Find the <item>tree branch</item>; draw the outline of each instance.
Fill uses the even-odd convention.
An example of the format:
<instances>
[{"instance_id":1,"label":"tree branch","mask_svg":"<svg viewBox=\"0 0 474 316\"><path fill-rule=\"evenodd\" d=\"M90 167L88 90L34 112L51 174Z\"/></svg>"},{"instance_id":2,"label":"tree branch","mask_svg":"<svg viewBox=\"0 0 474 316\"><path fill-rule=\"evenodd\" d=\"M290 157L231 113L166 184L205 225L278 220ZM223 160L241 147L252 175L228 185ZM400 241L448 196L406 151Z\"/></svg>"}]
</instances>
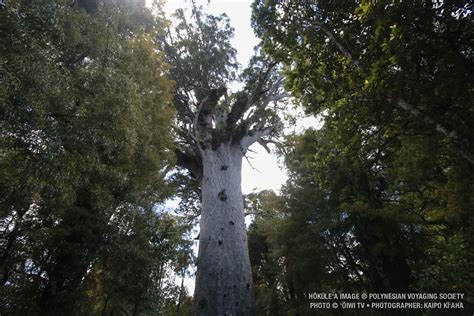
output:
<instances>
[{"instance_id":1,"label":"tree branch","mask_svg":"<svg viewBox=\"0 0 474 316\"><path fill-rule=\"evenodd\" d=\"M344 43L337 38L335 33L328 28L327 26L322 23L318 21L314 21L314 24L320 28L327 36L327 37L335 43L341 53L346 57L356 66L363 71L366 72L366 68L360 62L350 51Z\"/></svg>"},{"instance_id":2,"label":"tree branch","mask_svg":"<svg viewBox=\"0 0 474 316\"><path fill-rule=\"evenodd\" d=\"M459 141L458 132L448 128L429 116L420 112L416 107L400 97L394 102L398 107L407 112L414 117L422 120L426 123L435 127L434 130L446 137L450 140L453 141L456 146L458 152L465 160L474 165L474 155L468 151L462 149ZM358 68L363 72L367 74L367 69L350 51L336 36L326 25L314 20L314 24L326 34L328 38L334 42L342 54L346 57ZM386 99L391 102L390 98Z\"/></svg>"},{"instance_id":3,"label":"tree branch","mask_svg":"<svg viewBox=\"0 0 474 316\"><path fill-rule=\"evenodd\" d=\"M267 142L266 142L262 139L258 139L257 142L268 152L266 153L270 153L271 151L267 144Z\"/></svg>"},{"instance_id":4,"label":"tree branch","mask_svg":"<svg viewBox=\"0 0 474 316\"><path fill-rule=\"evenodd\" d=\"M244 152L254 143L260 140L262 137L270 135L274 128L270 127L266 127L253 132L249 131L246 136L243 137L240 143L241 148Z\"/></svg>"},{"instance_id":5,"label":"tree branch","mask_svg":"<svg viewBox=\"0 0 474 316\"><path fill-rule=\"evenodd\" d=\"M457 148L460 155L465 159L472 164L474 164L474 156L469 152L459 147L458 143L459 139L458 134L453 130L449 130L434 120L430 117L422 114L419 110L412 105L401 98L396 100L396 103L399 107L408 112L413 116L421 119L428 124L435 126L435 130L439 133L443 135L450 140L453 141Z\"/></svg>"},{"instance_id":6,"label":"tree branch","mask_svg":"<svg viewBox=\"0 0 474 316\"><path fill-rule=\"evenodd\" d=\"M240 96L233 105L228 117L228 124L230 124L230 127L234 127L237 122L241 119L243 119L243 115L253 106L257 103L260 97L266 93L269 93L270 89L266 91L263 88L268 79L273 68L277 65L277 61L273 61L268 64L268 66L264 72L262 71L259 73L256 85L252 92L250 96Z\"/></svg>"},{"instance_id":7,"label":"tree branch","mask_svg":"<svg viewBox=\"0 0 474 316\"><path fill-rule=\"evenodd\" d=\"M265 110L269 103L278 101L291 96L285 92L278 94L277 93L282 84L283 78L277 80L267 92L267 96L262 100L255 102L259 104L255 105L256 111L254 111L250 114L248 116L244 121L245 130L247 133L250 129L253 123L257 122L261 117L261 111Z\"/></svg>"},{"instance_id":8,"label":"tree branch","mask_svg":"<svg viewBox=\"0 0 474 316\"><path fill-rule=\"evenodd\" d=\"M201 156L195 153L191 148L187 148L183 146L179 146L175 149L175 153L177 160L177 165L178 165L188 170L190 173L196 180L201 181L202 177L203 170Z\"/></svg>"}]
</instances>

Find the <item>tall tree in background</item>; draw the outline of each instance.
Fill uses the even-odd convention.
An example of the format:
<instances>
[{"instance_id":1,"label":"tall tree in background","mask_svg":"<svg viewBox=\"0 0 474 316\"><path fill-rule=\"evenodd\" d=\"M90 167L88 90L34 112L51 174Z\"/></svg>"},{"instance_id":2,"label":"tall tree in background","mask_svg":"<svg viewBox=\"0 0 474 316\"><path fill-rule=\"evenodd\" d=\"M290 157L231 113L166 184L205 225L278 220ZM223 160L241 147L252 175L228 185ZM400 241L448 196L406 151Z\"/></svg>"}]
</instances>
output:
<instances>
[{"instance_id":1,"label":"tall tree in background","mask_svg":"<svg viewBox=\"0 0 474 316\"><path fill-rule=\"evenodd\" d=\"M173 255L183 242L171 236L170 230L181 230L180 224L170 219L166 225L160 223L161 217L151 211L153 206L169 195L164 179L165 174L174 163L170 127L174 112L171 106L171 81L166 78L167 66L154 44L157 34L163 30L163 21L154 17L142 1L11 1L0 8L0 118L0 314L47 315L99 314L121 309L133 314L149 309L150 294L162 281L162 276L152 264L163 265L162 270L177 262L179 256ZM120 256L137 262L128 269ZM141 282L125 290L125 285L136 283L139 278Z\"/></svg>"},{"instance_id":2,"label":"tall tree in background","mask_svg":"<svg viewBox=\"0 0 474 316\"><path fill-rule=\"evenodd\" d=\"M182 9L175 13L176 27L170 31L164 43L169 62L172 66L171 75L175 83L175 105L178 111L178 120L176 130L178 141L177 153L178 163L189 171L199 184L201 201L199 251L193 313L197 315L248 315L254 312L252 277L249 258L241 188L241 171L242 159L250 145L257 141L266 147L267 140L278 132L279 122L273 109L268 105L284 96L281 91L281 81L276 75L276 64L261 54L253 58L250 66L241 75L243 89L234 93L229 92L231 83L236 79L237 65L235 59L235 50L229 45L233 32L225 15L217 17L205 14L194 5L188 17Z\"/></svg>"},{"instance_id":3,"label":"tall tree in background","mask_svg":"<svg viewBox=\"0 0 474 316\"><path fill-rule=\"evenodd\" d=\"M324 117L324 125L320 131L307 131L304 136L292 138L285 156L290 175L282 196L285 202L275 217L273 227L265 227L261 220L256 235L264 239L276 259L285 262L280 271L287 281L280 288L289 290L282 302L300 302L305 293L317 289L335 291L369 290L374 291L459 291L467 294L464 302L467 310L472 309L472 268L468 265L474 255L469 246L474 235L474 219L472 215L474 185L472 177L465 176L473 173L472 154L473 117L472 104L472 38L473 32L472 11L464 1L441 2L425 1L398 2L394 1L316 1L255 1L254 6L254 25L264 42L265 49L274 57L286 63L287 85L308 112ZM307 252L319 253L319 257L308 260ZM267 263L259 261L260 269ZM310 272L318 277L307 277Z\"/></svg>"}]
</instances>

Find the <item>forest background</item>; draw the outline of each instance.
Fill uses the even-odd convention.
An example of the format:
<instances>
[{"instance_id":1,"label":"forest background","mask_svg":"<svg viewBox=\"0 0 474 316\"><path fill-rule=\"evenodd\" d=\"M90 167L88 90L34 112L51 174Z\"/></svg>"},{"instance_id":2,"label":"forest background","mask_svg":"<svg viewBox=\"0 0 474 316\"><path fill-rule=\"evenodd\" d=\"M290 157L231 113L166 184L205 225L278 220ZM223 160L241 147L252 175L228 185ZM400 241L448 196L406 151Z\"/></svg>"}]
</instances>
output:
<instances>
[{"instance_id":1,"label":"forest background","mask_svg":"<svg viewBox=\"0 0 474 316\"><path fill-rule=\"evenodd\" d=\"M152 11L143 1L118 0L38 1L10 0L0 6L0 193L0 315L189 315L193 301L182 281L195 265L193 230L199 219L200 201L196 176L186 170L178 148L180 116L177 88L184 73L201 86L202 74L225 74L228 82L250 83L262 60L277 63L274 80L282 80L288 98L271 101L273 112L262 113L275 127L273 151L283 160L289 178L279 192L265 190L245 195L245 212L251 220L247 233L258 315L309 314L308 292L465 292L465 310L472 309L474 274L472 263L474 187L473 166L473 36L472 7L463 1L335 1L255 1L252 5L252 25L261 42L252 63L239 75L230 41L233 33L228 18L208 15L195 5L190 12L175 15L175 25L165 18L159 2ZM197 16L205 17L209 38L216 39L220 54L196 50L194 58L176 53L170 40L180 27L192 25ZM284 134L286 123L296 104L309 115L323 119L324 124L300 134ZM169 198L180 201L172 212L163 205ZM172 60L193 61L180 69ZM186 43L199 42L199 38L184 38ZM210 91L219 88L217 83L206 88ZM325 313L341 315L339 310Z\"/></svg>"}]
</instances>

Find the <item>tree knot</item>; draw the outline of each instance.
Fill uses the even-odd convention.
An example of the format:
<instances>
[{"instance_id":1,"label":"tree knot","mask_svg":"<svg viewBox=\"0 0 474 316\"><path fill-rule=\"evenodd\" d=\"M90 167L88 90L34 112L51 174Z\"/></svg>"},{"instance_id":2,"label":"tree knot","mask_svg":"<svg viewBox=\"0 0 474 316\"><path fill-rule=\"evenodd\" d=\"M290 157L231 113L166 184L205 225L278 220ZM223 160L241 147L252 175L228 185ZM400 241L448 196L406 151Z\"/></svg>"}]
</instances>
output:
<instances>
[{"instance_id":1,"label":"tree knot","mask_svg":"<svg viewBox=\"0 0 474 316\"><path fill-rule=\"evenodd\" d=\"M225 202L226 200L227 202L227 196L225 192L225 189L224 189L218 193L218 197L220 200Z\"/></svg>"}]
</instances>

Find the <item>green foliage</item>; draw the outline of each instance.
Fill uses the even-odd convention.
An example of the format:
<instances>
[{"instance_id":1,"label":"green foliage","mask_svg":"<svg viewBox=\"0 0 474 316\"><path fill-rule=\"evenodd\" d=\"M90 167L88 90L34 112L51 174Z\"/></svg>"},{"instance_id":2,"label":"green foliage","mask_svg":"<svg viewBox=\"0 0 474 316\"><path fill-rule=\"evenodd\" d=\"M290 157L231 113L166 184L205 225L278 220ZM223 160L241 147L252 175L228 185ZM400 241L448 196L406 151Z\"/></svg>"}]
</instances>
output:
<instances>
[{"instance_id":1,"label":"green foliage","mask_svg":"<svg viewBox=\"0 0 474 316\"><path fill-rule=\"evenodd\" d=\"M217 16L205 14L201 8L193 5L191 12L179 9L173 14L174 22L173 29L168 28L167 35L162 37L162 42L168 63L172 66L171 76L175 83L175 97L174 104L177 109L179 118L183 121L190 110L190 103L201 103L212 90L225 86L236 79L236 73L238 66L236 59L236 51L231 45L230 41L234 31L230 24L229 18L224 14Z\"/></svg>"},{"instance_id":2,"label":"green foliage","mask_svg":"<svg viewBox=\"0 0 474 316\"><path fill-rule=\"evenodd\" d=\"M186 290L179 287L170 281L174 273L181 275L185 272L189 264L190 242L184 238L189 227L176 218L167 213L159 213L155 210L151 211L130 210L122 207L115 215L111 222L112 227L107 239L107 243L99 254L87 282L87 297L82 305L82 311L86 314L92 313L97 314L120 314L124 311L131 311L135 314L144 314L176 308L176 303L185 298Z\"/></svg>"},{"instance_id":3,"label":"green foliage","mask_svg":"<svg viewBox=\"0 0 474 316\"><path fill-rule=\"evenodd\" d=\"M289 179L280 197L261 193L248 208L260 210L249 232L249 243L255 279L258 307L262 314L312 313L304 308L308 305L307 293L315 292L431 292L440 290L472 293L472 270L469 265L473 252L468 248L472 234L472 180L443 168L436 168L442 164L431 151L429 158L419 145L410 154L400 149L397 137L390 141L384 138L350 132L353 121L327 118L325 126L319 131L309 130L304 135L291 138L286 148L293 148L286 156L286 164L289 170ZM457 160L455 165L463 165L464 160ZM427 170L416 172L424 165ZM407 164L416 162L416 168Z\"/></svg>"},{"instance_id":4,"label":"green foliage","mask_svg":"<svg viewBox=\"0 0 474 316\"><path fill-rule=\"evenodd\" d=\"M280 197L283 201L276 211L270 228L256 221L259 233L251 237L265 244L286 283L272 293L279 298L278 303L293 306L292 312L311 313L297 309L307 305L307 292L415 292L458 291L467 294L466 307L473 297L472 251L467 245L472 243L473 223L472 216L474 184L472 177L473 165L471 160L473 127L472 96L472 13L462 1L441 3L420 1L399 2L385 1L320 1L316 3L296 1L254 1L254 26L268 52L286 64L287 87L309 112L324 117L324 126L319 131L309 130L304 135L289 137L285 159L289 172L289 179ZM258 262L253 265L261 270L274 263ZM288 287L288 296L281 298L277 291ZM263 309L275 306L269 303Z\"/></svg>"},{"instance_id":5,"label":"green foliage","mask_svg":"<svg viewBox=\"0 0 474 316\"><path fill-rule=\"evenodd\" d=\"M176 268L186 265L190 250L182 234L188 228L175 218L151 212L152 207L171 194L163 177L174 163L170 125L175 111L170 107L172 83L165 75L169 70L156 46L155 38L161 33L166 22L153 16L142 1L12 1L0 9L0 74L0 218L2 228L0 238L0 313L23 315L47 314L52 315L96 314L104 310L114 310L118 313L142 312L159 309L157 297L165 298L165 286L160 285L168 274L158 270L157 265ZM175 292L175 285L166 285Z\"/></svg>"},{"instance_id":6,"label":"green foliage","mask_svg":"<svg viewBox=\"0 0 474 316\"><path fill-rule=\"evenodd\" d=\"M447 146L472 162L473 143L471 127L474 119L471 103L473 90L471 77L473 72L472 37L474 29L468 5L461 1L438 4L434 2L417 1L403 2L381 1L363 1L359 3L351 1L320 1L315 4L298 1L254 1L254 27L263 40L264 46L274 57L286 63L288 76L287 86L305 105L309 111L318 112L328 108L332 109L344 99L347 107L366 108L369 112L395 116L408 132L430 134L437 138L432 141L443 147Z\"/></svg>"}]
</instances>

